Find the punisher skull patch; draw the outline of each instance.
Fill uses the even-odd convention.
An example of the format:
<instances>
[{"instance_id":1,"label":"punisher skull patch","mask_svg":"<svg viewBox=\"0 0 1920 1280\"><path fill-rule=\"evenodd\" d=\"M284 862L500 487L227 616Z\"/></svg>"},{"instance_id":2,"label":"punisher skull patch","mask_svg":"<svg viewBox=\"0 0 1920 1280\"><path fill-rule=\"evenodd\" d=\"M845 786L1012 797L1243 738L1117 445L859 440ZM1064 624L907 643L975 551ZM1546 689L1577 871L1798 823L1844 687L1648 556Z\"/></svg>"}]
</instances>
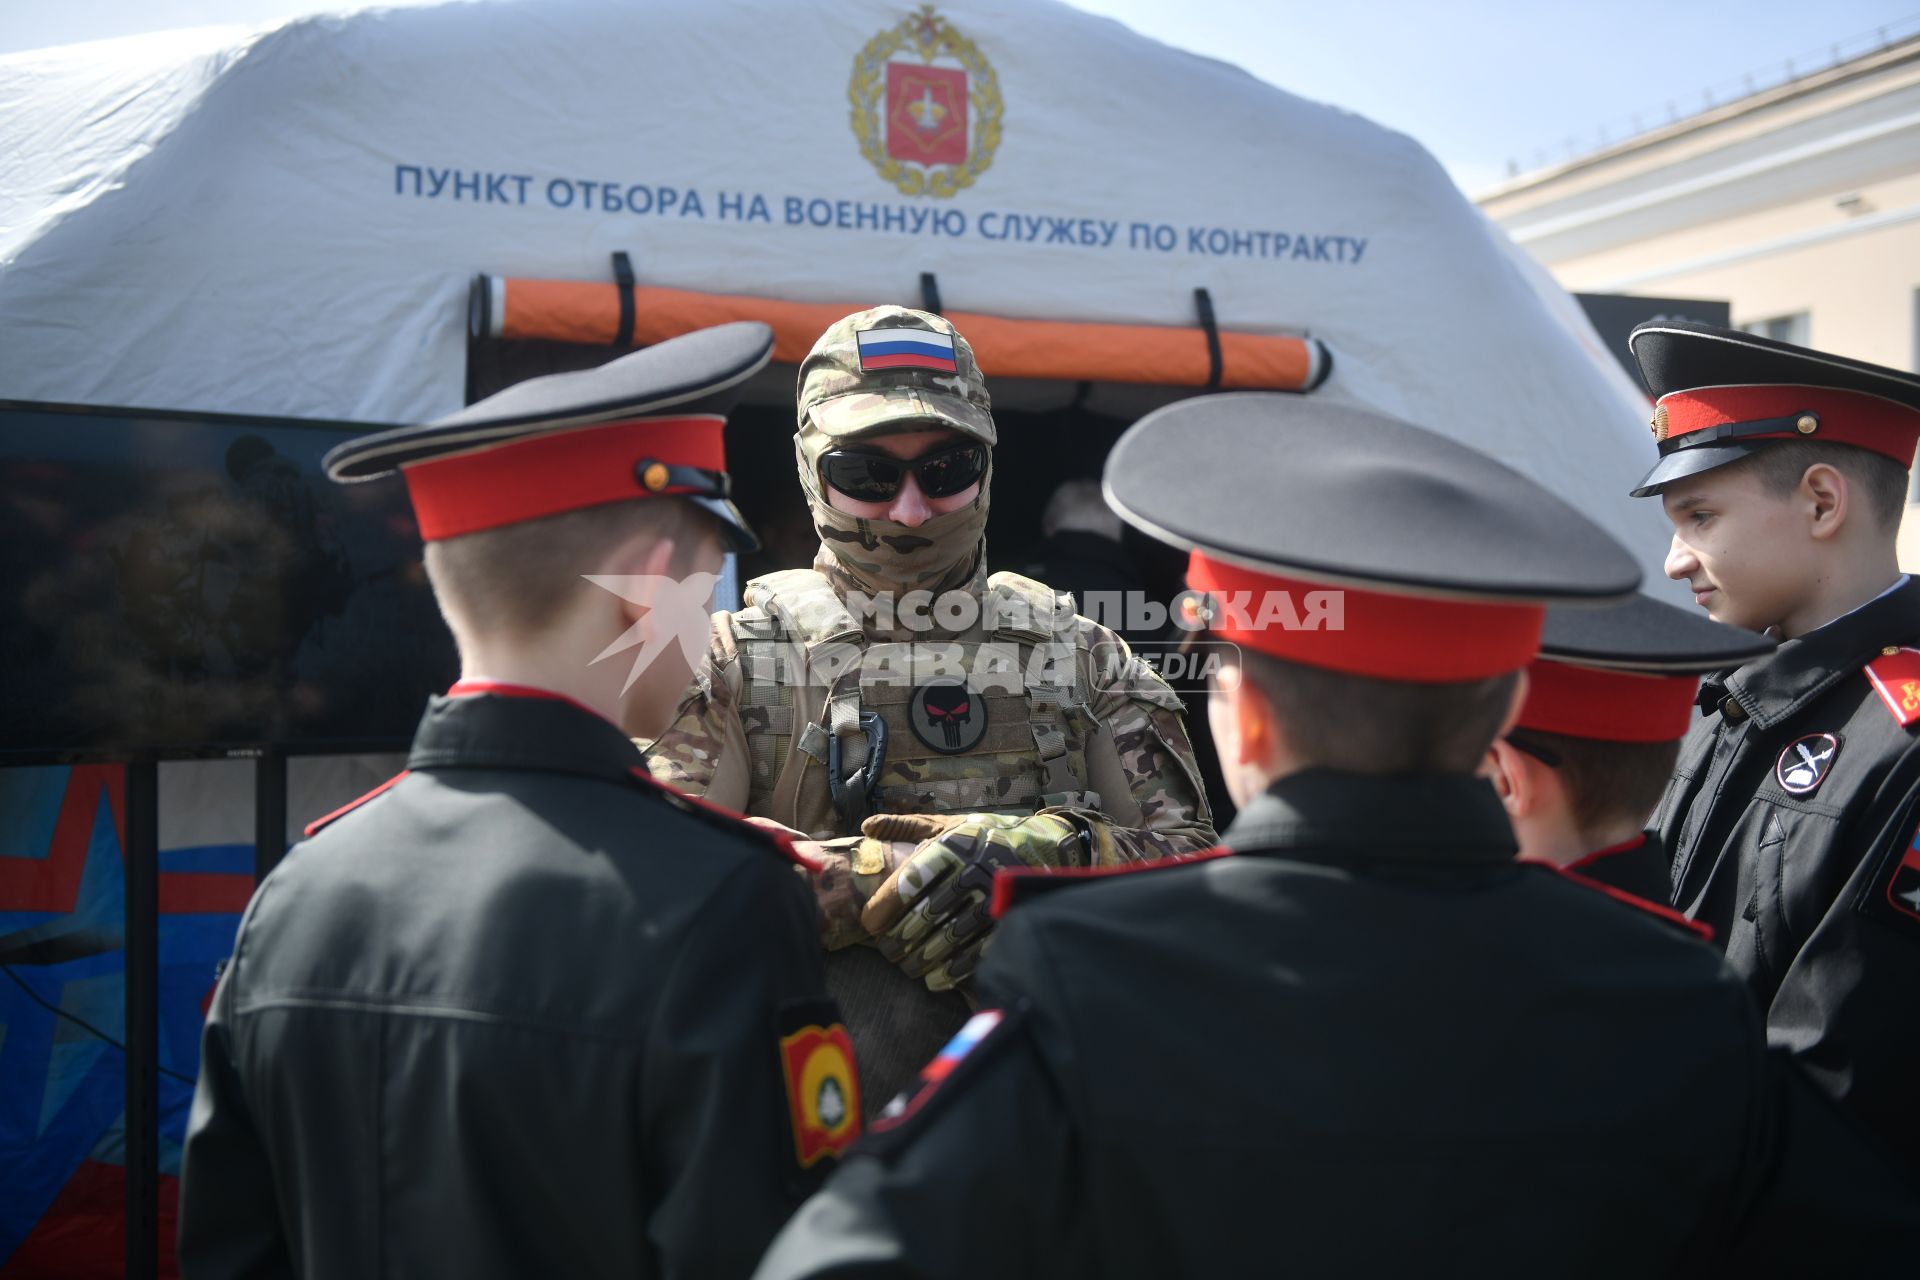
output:
<instances>
[{"instance_id":1,"label":"punisher skull patch","mask_svg":"<svg viewBox=\"0 0 1920 1280\"><path fill-rule=\"evenodd\" d=\"M959 754L972 749L983 737L988 727L986 702L969 682L955 677L936 677L915 688L909 707L910 722L917 737L928 746L944 754Z\"/></svg>"},{"instance_id":2,"label":"punisher skull patch","mask_svg":"<svg viewBox=\"0 0 1920 1280\"><path fill-rule=\"evenodd\" d=\"M1790 794L1798 796L1810 795L1818 788L1830 772L1840 744L1836 734L1820 733L1805 736L1789 744L1776 762L1776 778L1780 786Z\"/></svg>"}]
</instances>

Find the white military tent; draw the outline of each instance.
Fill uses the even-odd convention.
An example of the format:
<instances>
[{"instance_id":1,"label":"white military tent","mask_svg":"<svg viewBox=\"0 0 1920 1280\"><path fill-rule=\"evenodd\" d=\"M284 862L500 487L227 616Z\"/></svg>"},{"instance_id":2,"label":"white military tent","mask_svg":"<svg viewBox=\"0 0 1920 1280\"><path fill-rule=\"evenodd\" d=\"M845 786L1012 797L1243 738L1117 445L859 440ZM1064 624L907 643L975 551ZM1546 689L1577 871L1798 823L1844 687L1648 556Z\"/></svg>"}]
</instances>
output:
<instances>
[{"instance_id":1,"label":"white military tent","mask_svg":"<svg viewBox=\"0 0 1920 1280\"><path fill-rule=\"evenodd\" d=\"M1414 140L1058 3L854 0L823 6L761 0L479 2L308 18L265 30L205 29L0 57L0 398L402 423L450 412L463 402L471 281L484 273L476 320L488 332L599 333L617 312L609 255L631 254L642 337L758 305L917 302L927 272L952 312L1071 326L1011 331L991 346L1047 364L1055 346L1073 351L1051 384L1001 378L1009 401L1037 408L1091 380L1097 404L1122 415L1151 400L1107 373L1132 361L1139 331L1085 325L1167 326L1172 347L1211 373L1194 294L1205 288L1227 343L1225 384L1271 385L1260 362L1238 359L1237 340L1310 335L1331 354L1332 373L1313 395L1392 411L1492 452L1581 504L1637 548L1654 579L1664 538L1657 512L1624 496L1649 454L1637 393L1569 303L1454 187ZM781 356L804 348L803 309L788 316Z\"/></svg>"},{"instance_id":2,"label":"white military tent","mask_svg":"<svg viewBox=\"0 0 1920 1280\"><path fill-rule=\"evenodd\" d=\"M1634 546L1655 582L1665 537L1657 508L1625 497L1650 454L1641 399L1568 298L1488 223L1414 140L1050 0L834 0L485 0L111 41L0 58L0 399L393 424L457 410L467 391L470 336L650 340L709 320L759 314L777 324L780 359L794 361L828 319L862 304L921 301L926 277L975 343L998 404L1034 410L1076 403L1118 417L1200 386L1276 386L1398 414L1493 453L1575 501ZM246 762L194 760L160 769L160 903L171 913L236 912L251 888L253 772ZM385 776L368 758L293 760L284 812L290 830ZM34 1202L0 1184L0 1253L38 1218L89 1143L123 1146L112 1101L72 1152L38 1138L35 1167L61 1165ZM164 999L187 1075L210 966L187 954ZM8 794L91 797L80 773L28 778ZM755 383L761 404L791 403L791 365ZM622 306L608 264L624 251L638 283ZM231 929L217 913L202 920L209 956L224 954ZM100 863L118 876L117 845L102 835ZM37 875L31 851L0 889ZM1280 441L1250 466L1285 467ZM176 1139L186 1095L176 1089L168 1114ZM1201 289L1218 328L1203 332Z\"/></svg>"}]
</instances>

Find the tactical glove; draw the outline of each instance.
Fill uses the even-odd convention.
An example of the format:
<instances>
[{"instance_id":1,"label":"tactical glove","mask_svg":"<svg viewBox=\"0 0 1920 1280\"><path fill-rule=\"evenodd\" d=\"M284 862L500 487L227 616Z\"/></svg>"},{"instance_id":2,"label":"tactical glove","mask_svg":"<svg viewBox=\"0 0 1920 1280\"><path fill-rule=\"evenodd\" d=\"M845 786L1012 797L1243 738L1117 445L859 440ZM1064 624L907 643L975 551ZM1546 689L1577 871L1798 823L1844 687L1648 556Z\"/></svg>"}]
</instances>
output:
<instances>
[{"instance_id":1,"label":"tactical glove","mask_svg":"<svg viewBox=\"0 0 1920 1280\"><path fill-rule=\"evenodd\" d=\"M936 991L948 990L974 972L993 924L990 912L994 873L1004 869L1085 866L1090 846L1086 826L1065 814L1045 812L1024 817L993 815L876 815L863 824L863 833L882 840L921 839L912 856L888 877L862 911L862 922L888 958Z\"/></svg>"}]
</instances>

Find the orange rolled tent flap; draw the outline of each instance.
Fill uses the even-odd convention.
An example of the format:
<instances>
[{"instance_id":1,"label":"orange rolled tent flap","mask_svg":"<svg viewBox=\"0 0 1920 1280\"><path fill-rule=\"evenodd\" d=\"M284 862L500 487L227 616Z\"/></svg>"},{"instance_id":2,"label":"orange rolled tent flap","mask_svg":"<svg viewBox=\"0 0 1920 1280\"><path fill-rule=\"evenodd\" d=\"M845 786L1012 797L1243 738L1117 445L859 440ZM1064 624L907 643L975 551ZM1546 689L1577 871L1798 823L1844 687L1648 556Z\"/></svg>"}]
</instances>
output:
<instances>
[{"instance_id":1,"label":"orange rolled tent flap","mask_svg":"<svg viewBox=\"0 0 1920 1280\"><path fill-rule=\"evenodd\" d=\"M1123 383L1230 390L1312 391L1331 370L1331 356L1316 338L1219 332L1219 377L1214 380L1214 358L1206 329L1045 321L949 311L943 314L970 342L982 372L991 378ZM628 320L623 313L622 286L608 282L543 280L480 275L474 279L470 323L475 338L537 339L594 345L614 345ZM775 330L774 361L796 365L830 324L872 303L806 303L638 285L630 286L630 345L651 345L700 328L740 320L764 321Z\"/></svg>"}]
</instances>

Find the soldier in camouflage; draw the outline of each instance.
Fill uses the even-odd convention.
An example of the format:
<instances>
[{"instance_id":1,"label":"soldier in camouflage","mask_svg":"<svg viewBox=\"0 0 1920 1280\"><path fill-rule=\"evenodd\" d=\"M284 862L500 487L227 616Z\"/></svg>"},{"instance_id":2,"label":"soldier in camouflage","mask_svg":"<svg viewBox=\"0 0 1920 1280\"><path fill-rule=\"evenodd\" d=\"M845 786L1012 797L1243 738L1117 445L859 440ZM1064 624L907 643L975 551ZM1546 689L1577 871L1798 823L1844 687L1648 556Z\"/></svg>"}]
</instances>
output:
<instances>
[{"instance_id":1,"label":"soldier in camouflage","mask_svg":"<svg viewBox=\"0 0 1920 1280\"><path fill-rule=\"evenodd\" d=\"M671 726L647 752L656 779L795 832L825 868L816 876L831 983L847 1017L875 1109L909 1079L968 1015L956 988L974 971L989 929L992 874L1001 867L1089 867L1191 855L1216 842L1177 695L1109 629L1076 615L1071 598L1011 572L989 575L983 551L996 429L986 388L966 340L939 316L890 305L847 316L822 335L800 368L796 450L800 477L822 545L812 568L771 574L748 583L742 610L714 615L711 647Z\"/></svg>"}]
</instances>

